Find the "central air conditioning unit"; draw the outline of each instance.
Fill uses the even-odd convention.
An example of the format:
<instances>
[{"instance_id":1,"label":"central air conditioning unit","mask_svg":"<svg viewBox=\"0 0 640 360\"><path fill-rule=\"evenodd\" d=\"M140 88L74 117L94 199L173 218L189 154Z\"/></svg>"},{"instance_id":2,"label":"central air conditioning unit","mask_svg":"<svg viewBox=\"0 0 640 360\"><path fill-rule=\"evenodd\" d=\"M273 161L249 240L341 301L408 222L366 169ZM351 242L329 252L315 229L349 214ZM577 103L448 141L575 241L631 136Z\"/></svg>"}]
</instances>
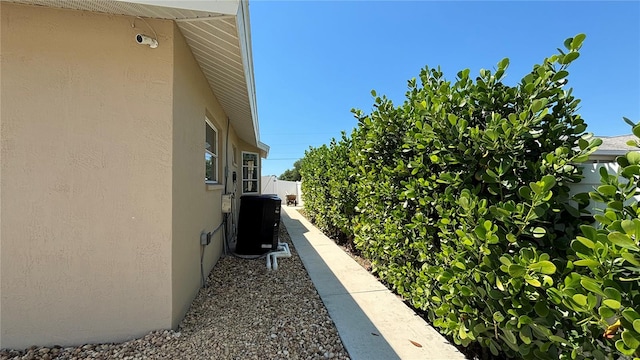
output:
<instances>
[{"instance_id":1,"label":"central air conditioning unit","mask_svg":"<svg viewBox=\"0 0 640 360\"><path fill-rule=\"evenodd\" d=\"M281 204L281 200L276 194L269 194L267 195L245 195L240 198L240 210L238 222L238 229L236 249L235 252L242 255L260 255L270 251L276 250L278 246L278 238Z\"/></svg>"}]
</instances>

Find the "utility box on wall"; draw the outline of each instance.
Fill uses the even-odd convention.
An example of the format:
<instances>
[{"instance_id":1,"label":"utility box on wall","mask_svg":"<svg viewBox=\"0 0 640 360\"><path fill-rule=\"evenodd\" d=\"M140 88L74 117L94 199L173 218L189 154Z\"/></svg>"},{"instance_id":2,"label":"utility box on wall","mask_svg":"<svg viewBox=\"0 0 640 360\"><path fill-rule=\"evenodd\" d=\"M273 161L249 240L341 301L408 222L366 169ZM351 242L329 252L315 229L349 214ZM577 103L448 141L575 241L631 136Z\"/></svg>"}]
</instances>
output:
<instances>
[{"instance_id":1,"label":"utility box on wall","mask_svg":"<svg viewBox=\"0 0 640 360\"><path fill-rule=\"evenodd\" d=\"M222 195L222 201L221 206L223 214L224 213L230 213L232 210L232 201L231 194L226 194Z\"/></svg>"},{"instance_id":2,"label":"utility box on wall","mask_svg":"<svg viewBox=\"0 0 640 360\"><path fill-rule=\"evenodd\" d=\"M259 255L277 248L281 205L281 200L277 195L272 194L268 195L245 195L241 197L240 211L238 222L238 233L237 238L236 253L246 255Z\"/></svg>"}]
</instances>

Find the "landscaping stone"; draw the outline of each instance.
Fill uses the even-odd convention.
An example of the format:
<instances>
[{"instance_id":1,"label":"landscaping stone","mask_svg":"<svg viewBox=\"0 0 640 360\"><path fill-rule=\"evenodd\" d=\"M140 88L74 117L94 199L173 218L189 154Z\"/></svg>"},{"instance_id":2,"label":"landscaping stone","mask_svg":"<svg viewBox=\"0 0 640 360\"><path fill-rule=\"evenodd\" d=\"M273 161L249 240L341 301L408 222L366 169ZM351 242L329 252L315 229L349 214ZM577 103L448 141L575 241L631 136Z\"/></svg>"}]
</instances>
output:
<instances>
[{"instance_id":1,"label":"landscaping stone","mask_svg":"<svg viewBox=\"0 0 640 360\"><path fill-rule=\"evenodd\" d=\"M207 280L208 287L200 290L184 319L177 330L160 330L152 332L140 338L117 344L88 344L76 347L34 347L21 351L2 349L0 353L0 360L11 359L130 359L301 359L349 359L336 329L291 242L285 227L280 225L280 242L288 242L293 257L279 260L279 269L273 272L266 269L265 259L248 260L225 256L215 265Z\"/></svg>"}]
</instances>

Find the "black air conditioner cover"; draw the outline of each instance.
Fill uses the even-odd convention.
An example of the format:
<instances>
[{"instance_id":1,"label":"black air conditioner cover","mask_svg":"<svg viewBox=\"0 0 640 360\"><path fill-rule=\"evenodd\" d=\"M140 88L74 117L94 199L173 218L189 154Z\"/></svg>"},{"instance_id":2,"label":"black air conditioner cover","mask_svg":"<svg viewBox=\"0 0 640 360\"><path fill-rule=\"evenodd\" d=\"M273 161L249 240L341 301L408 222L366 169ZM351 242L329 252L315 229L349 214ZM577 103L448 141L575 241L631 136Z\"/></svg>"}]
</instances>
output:
<instances>
[{"instance_id":1,"label":"black air conditioner cover","mask_svg":"<svg viewBox=\"0 0 640 360\"><path fill-rule=\"evenodd\" d=\"M240 197L240 210L238 222L238 231L236 249L236 253L246 255L259 255L276 249L278 244L278 235L280 218L281 200L276 194L265 194L263 195L245 195Z\"/></svg>"}]
</instances>

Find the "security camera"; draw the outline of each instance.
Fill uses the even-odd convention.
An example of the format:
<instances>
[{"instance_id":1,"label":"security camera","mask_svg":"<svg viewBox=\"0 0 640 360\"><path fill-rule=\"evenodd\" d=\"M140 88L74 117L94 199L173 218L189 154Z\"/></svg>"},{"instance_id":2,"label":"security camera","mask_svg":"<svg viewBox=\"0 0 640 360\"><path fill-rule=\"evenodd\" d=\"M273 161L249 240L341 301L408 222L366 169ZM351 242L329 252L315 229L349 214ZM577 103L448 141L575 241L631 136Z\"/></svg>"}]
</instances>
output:
<instances>
[{"instance_id":1,"label":"security camera","mask_svg":"<svg viewBox=\"0 0 640 360\"><path fill-rule=\"evenodd\" d=\"M136 37L136 42L139 44L149 45L152 48L157 48L159 42L155 39L143 34L137 34Z\"/></svg>"}]
</instances>

